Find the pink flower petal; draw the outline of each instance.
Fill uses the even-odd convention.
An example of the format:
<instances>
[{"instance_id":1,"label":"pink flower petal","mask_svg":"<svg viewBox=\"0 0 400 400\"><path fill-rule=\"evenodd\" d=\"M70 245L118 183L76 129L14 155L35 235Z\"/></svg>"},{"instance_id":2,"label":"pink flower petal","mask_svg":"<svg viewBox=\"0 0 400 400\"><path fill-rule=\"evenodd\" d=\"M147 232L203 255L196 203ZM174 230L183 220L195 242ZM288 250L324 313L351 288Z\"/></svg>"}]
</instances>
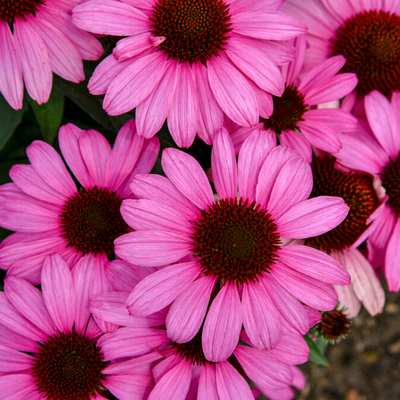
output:
<instances>
[{"instance_id":1,"label":"pink flower petal","mask_svg":"<svg viewBox=\"0 0 400 400\"><path fill-rule=\"evenodd\" d=\"M273 349L278 343L281 337L282 331L280 315L270 297L262 285L258 282L243 284L242 302L243 310L243 325L253 345L259 349Z\"/></svg>"},{"instance_id":2,"label":"pink flower petal","mask_svg":"<svg viewBox=\"0 0 400 400\"><path fill-rule=\"evenodd\" d=\"M0 291L0 311L1 323L12 331L22 335L23 336L38 342L42 342L47 341L48 335L27 319L19 313L15 307L8 301L5 293Z\"/></svg>"},{"instance_id":3,"label":"pink flower petal","mask_svg":"<svg viewBox=\"0 0 400 400\"><path fill-rule=\"evenodd\" d=\"M279 251L279 260L291 268L323 282L339 285L350 285L350 277L345 268L334 259L323 252L313 248L301 245L289 245L291 246L282 247Z\"/></svg>"},{"instance_id":4,"label":"pink flower petal","mask_svg":"<svg viewBox=\"0 0 400 400\"><path fill-rule=\"evenodd\" d=\"M245 380L233 366L228 362L224 361L216 364L216 382L219 400L254 400L254 397L247 382Z\"/></svg>"},{"instance_id":5,"label":"pink flower petal","mask_svg":"<svg viewBox=\"0 0 400 400\"><path fill-rule=\"evenodd\" d=\"M400 218L397 218L396 224L387 246L386 258L385 263L385 274L387 281L389 290L395 292L399 291L400 287L400 275L399 271L400 261L400 254L398 246L400 242Z\"/></svg>"},{"instance_id":6,"label":"pink flower petal","mask_svg":"<svg viewBox=\"0 0 400 400\"><path fill-rule=\"evenodd\" d=\"M82 30L104 35L123 36L137 35L147 31L149 27L149 23L147 15L142 11L127 4L110 0L103 0L102 2L92 1L83 2L78 6L74 8L72 15L72 22Z\"/></svg>"},{"instance_id":7,"label":"pink flower petal","mask_svg":"<svg viewBox=\"0 0 400 400\"><path fill-rule=\"evenodd\" d=\"M147 398L153 386L152 378L150 374L148 375L108 375L103 383L106 388L116 397L121 400L125 400L142 399Z\"/></svg>"},{"instance_id":8,"label":"pink flower petal","mask_svg":"<svg viewBox=\"0 0 400 400\"><path fill-rule=\"evenodd\" d=\"M46 258L42 270L42 284L43 298L50 315L58 330L65 333L71 332L74 323L75 311L75 289L73 284L71 272L66 264L57 253Z\"/></svg>"},{"instance_id":9,"label":"pink flower petal","mask_svg":"<svg viewBox=\"0 0 400 400\"><path fill-rule=\"evenodd\" d=\"M294 40L294 46L296 50L296 56L291 62L287 64L282 66L282 74L287 86L295 84L300 73L303 67L305 55L306 47L306 37L307 36L303 35L298 37Z\"/></svg>"},{"instance_id":10,"label":"pink flower petal","mask_svg":"<svg viewBox=\"0 0 400 400\"><path fill-rule=\"evenodd\" d=\"M53 147L42 141L34 141L27 149L27 154L32 166L37 174L52 188L66 197L70 197L75 195L77 191L76 186L66 168L61 158Z\"/></svg>"},{"instance_id":11,"label":"pink flower petal","mask_svg":"<svg viewBox=\"0 0 400 400\"><path fill-rule=\"evenodd\" d=\"M215 279L208 277L201 277L189 285L186 290L179 294L169 309L166 320L167 336L173 341L179 343L185 343L193 339L198 332L203 322L209 303L210 297L215 285Z\"/></svg>"},{"instance_id":12,"label":"pink flower petal","mask_svg":"<svg viewBox=\"0 0 400 400\"><path fill-rule=\"evenodd\" d=\"M170 148L164 150L162 157L162 166L165 173L170 180L180 192L199 208L203 210L215 202L210 184L204 171L198 162L191 156L181 151Z\"/></svg>"},{"instance_id":13,"label":"pink flower petal","mask_svg":"<svg viewBox=\"0 0 400 400\"><path fill-rule=\"evenodd\" d=\"M299 301L280 284L275 280L272 274L267 274L261 281L270 297L274 303L275 306L285 320L295 329L301 334L304 334L308 332L309 328L307 315L304 309L301 305Z\"/></svg>"},{"instance_id":14,"label":"pink flower petal","mask_svg":"<svg viewBox=\"0 0 400 400\"><path fill-rule=\"evenodd\" d=\"M255 38L267 40L277 40L279 41L292 39L300 35L307 33L307 27L296 18L280 12L257 12L253 11L245 11L231 16L231 20L233 31L244 36L249 36Z\"/></svg>"},{"instance_id":15,"label":"pink flower petal","mask_svg":"<svg viewBox=\"0 0 400 400\"><path fill-rule=\"evenodd\" d=\"M312 190L313 182L311 167L302 157L294 157L290 159L283 165L276 178L272 189L267 207L268 211L275 220L280 218L284 213L300 202L306 200L309 196Z\"/></svg>"},{"instance_id":16,"label":"pink flower petal","mask_svg":"<svg viewBox=\"0 0 400 400\"><path fill-rule=\"evenodd\" d=\"M236 66L240 70L257 85L262 89L276 96L281 96L285 89L285 84L281 72L276 64L270 59L266 53L256 47L253 43L249 44L246 39L239 36L232 36L226 47L226 53L231 60Z\"/></svg>"},{"instance_id":17,"label":"pink flower petal","mask_svg":"<svg viewBox=\"0 0 400 400\"><path fill-rule=\"evenodd\" d=\"M156 385L147 400L184 400L189 390L190 383L191 381L192 367L190 363L186 361L181 361L180 363L165 374Z\"/></svg>"},{"instance_id":18,"label":"pink flower petal","mask_svg":"<svg viewBox=\"0 0 400 400\"><path fill-rule=\"evenodd\" d=\"M365 96L365 110L370 126L378 141L390 156L393 160L397 157L399 152L399 144L400 140L398 139L399 131L395 129L394 122L397 120L395 115L399 111L393 109L388 99L381 93L376 90Z\"/></svg>"},{"instance_id":19,"label":"pink flower petal","mask_svg":"<svg viewBox=\"0 0 400 400\"><path fill-rule=\"evenodd\" d=\"M0 325L0 341L3 345L15 350L33 353L37 352L39 349L39 344L35 341L12 330L3 325Z\"/></svg>"},{"instance_id":20,"label":"pink flower petal","mask_svg":"<svg viewBox=\"0 0 400 400\"><path fill-rule=\"evenodd\" d=\"M138 316L149 315L164 308L168 305L193 282L200 272L200 268L196 262L176 264L164 268L143 279L133 290L127 301L127 306L131 315Z\"/></svg>"},{"instance_id":21,"label":"pink flower petal","mask_svg":"<svg viewBox=\"0 0 400 400\"><path fill-rule=\"evenodd\" d=\"M145 198L159 202L170 206L171 207L176 207L179 211L181 215L190 220L195 220L199 215L199 211L196 206L179 192L171 182L171 181L164 177L159 175L136 175L131 182L131 189L138 198Z\"/></svg>"},{"instance_id":22,"label":"pink flower petal","mask_svg":"<svg viewBox=\"0 0 400 400\"><path fill-rule=\"evenodd\" d=\"M303 115L303 118L318 123L329 125L330 128L336 132L342 132L353 131L357 129L358 125L358 119L345 110L339 109L333 109L327 108L325 109L314 109L306 111Z\"/></svg>"},{"instance_id":23,"label":"pink flower petal","mask_svg":"<svg viewBox=\"0 0 400 400\"><path fill-rule=\"evenodd\" d=\"M148 97L141 102L136 108L136 122L138 134L146 138L149 138L155 135L162 127L168 115L175 92L180 75L181 70L173 59L167 61L166 68L163 76L158 84Z\"/></svg>"},{"instance_id":24,"label":"pink flower petal","mask_svg":"<svg viewBox=\"0 0 400 400\"><path fill-rule=\"evenodd\" d=\"M2 345L0 345L0 374L10 374L30 369L33 361L32 357L28 355Z\"/></svg>"},{"instance_id":25,"label":"pink flower petal","mask_svg":"<svg viewBox=\"0 0 400 400\"><path fill-rule=\"evenodd\" d=\"M29 283L25 280L17 277L8 276L4 282L5 283L4 288L7 298L19 312L44 332L49 335L54 335L57 331L53 322L48 312L43 299L42 292Z\"/></svg>"},{"instance_id":26,"label":"pink flower petal","mask_svg":"<svg viewBox=\"0 0 400 400\"><path fill-rule=\"evenodd\" d=\"M277 220L277 225L281 236L296 239L303 239L320 235L332 229L341 223L345 218L349 212L349 208L342 198L331 196L321 196L306 200L295 205Z\"/></svg>"},{"instance_id":27,"label":"pink flower petal","mask_svg":"<svg viewBox=\"0 0 400 400\"><path fill-rule=\"evenodd\" d=\"M52 70L46 45L40 37L31 26L29 22L29 18L35 18L32 16L28 16L26 21L21 18L17 18L13 24L15 44L16 50L21 63L25 86L31 98L35 100L40 104L47 102L49 98L52 86Z\"/></svg>"},{"instance_id":28,"label":"pink flower petal","mask_svg":"<svg viewBox=\"0 0 400 400\"><path fill-rule=\"evenodd\" d=\"M240 345L235 349L235 355L246 374L254 383L271 388L282 388L288 385L292 382L293 377L290 366L270 357L266 351L260 351L251 347Z\"/></svg>"},{"instance_id":29,"label":"pink flower petal","mask_svg":"<svg viewBox=\"0 0 400 400\"><path fill-rule=\"evenodd\" d=\"M107 333L100 337L97 343L104 356L104 361L107 361L124 357L132 357L146 354L163 344L168 342L165 332L165 330L154 328L124 328L119 329L112 333Z\"/></svg>"},{"instance_id":30,"label":"pink flower petal","mask_svg":"<svg viewBox=\"0 0 400 400\"><path fill-rule=\"evenodd\" d=\"M242 325L242 309L238 292L235 285L225 284L215 298L212 303L208 311L204 324L202 335L202 344L204 354L207 360L214 362L222 362L229 358L237 346Z\"/></svg>"},{"instance_id":31,"label":"pink flower petal","mask_svg":"<svg viewBox=\"0 0 400 400\"><path fill-rule=\"evenodd\" d=\"M218 395L216 383L216 374L215 365L205 364L202 369L199 381L199 385L198 389L197 398L199 400L220 400L220 397Z\"/></svg>"},{"instance_id":32,"label":"pink flower petal","mask_svg":"<svg viewBox=\"0 0 400 400\"><path fill-rule=\"evenodd\" d=\"M180 70L176 88L170 107L167 120L169 130L176 144L180 147L184 147L189 148L193 142L196 135L199 118L199 108L196 83L195 77L192 69L188 63L182 63L175 67L180 69Z\"/></svg>"},{"instance_id":33,"label":"pink flower petal","mask_svg":"<svg viewBox=\"0 0 400 400\"><path fill-rule=\"evenodd\" d=\"M17 110L22 109L23 103L23 89L22 68L15 48L14 39L8 23L1 21L0 26L0 90L4 97L11 106L12 107Z\"/></svg>"},{"instance_id":34,"label":"pink flower petal","mask_svg":"<svg viewBox=\"0 0 400 400\"><path fill-rule=\"evenodd\" d=\"M240 71L227 59L219 57L209 60L207 64L209 81L211 89L219 105L229 118L240 125L249 127L256 124L259 118L259 110L255 93L250 84Z\"/></svg>"},{"instance_id":35,"label":"pink flower petal","mask_svg":"<svg viewBox=\"0 0 400 400\"><path fill-rule=\"evenodd\" d=\"M272 149L269 153L262 166L261 167L258 179L256 190L256 202L262 206L260 207L266 208L269 201L275 180L285 163L291 158L296 156L298 157L294 150L293 150L288 147L279 146Z\"/></svg>"},{"instance_id":36,"label":"pink flower petal","mask_svg":"<svg viewBox=\"0 0 400 400\"><path fill-rule=\"evenodd\" d=\"M216 191L218 195L221 199L232 199L236 198L237 190L237 167L235 153L228 131L224 128L217 132L214 141L211 158L213 179Z\"/></svg>"},{"instance_id":37,"label":"pink flower petal","mask_svg":"<svg viewBox=\"0 0 400 400\"><path fill-rule=\"evenodd\" d=\"M297 334L283 334L280 341L274 349L268 351L267 354L272 357L286 364L294 365L301 364L307 362L309 353L309 348L306 342L302 336Z\"/></svg>"},{"instance_id":38,"label":"pink flower petal","mask_svg":"<svg viewBox=\"0 0 400 400\"><path fill-rule=\"evenodd\" d=\"M131 172L139 157L145 140L136 134L136 129L134 120L132 119L127 122L120 130L117 136L113 147L109 155L106 166L105 181L105 186L112 190L116 191L121 184L122 184Z\"/></svg>"},{"instance_id":39,"label":"pink flower petal","mask_svg":"<svg viewBox=\"0 0 400 400\"><path fill-rule=\"evenodd\" d=\"M224 114L221 108L218 104L212 92L208 78L208 72L205 66L201 63L193 63L192 68L196 77L197 91L199 102L199 117L198 134L200 138L210 145L212 144L214 135L217 131L223 127Z\"/></svg>"},{"instance_id":40,"label":"pink flower petal","mask_svg":"<svg viewBox=\"0 0 400 400\"><path fill-rule=\"evenodd\" d=\"M239 153L238 164L238 179L239 191L242 198L248 199L251 204L255 199L257 181L260 170L268 154L275 145L271 135L264 131L260 130L255 130L244 142Z\"/></svg>"},{"instance_id":41,"label":"pink flower petal","mask_svg":"<svg viewBox=\"0 0 400 400\"><path fill-rule=\"evenodd\" d=\"M105 187L106 179L106 164L105 160L107 160L111 152L111 147L105 136L94 130L86 130L88 131L83 131L79 138L79 147L84 161L94 184L100 187Z\"/></svg>"},{"instance_id":42,"label":"pink flower petal","mask_svg":"<svg viewBox=\"0 0 400 400\"><path fill-rule=\"evenodd\" d=\"M137 200L127 199L123 201L120 211L122 216L129 226L136 230L158 230L167 231L184 235L190 237L193 233L193 229L191 224L176 209L156 201L143 199Z\"/></svg>"},{"instance_id":43,"label":"pink flower petal","mask_svg":"<svg viewBox=\"0 0 400 400\"><path fill-rule=\"evenodd\" d=\"M150 95L160 81L163 75L167 64L167 58L163 52L155 52L148 55L141 57L132 63L119 73L111 83L104 98L103 107L109 115L120 115L133 109Z\"/></svg>"},{"instance_id":44,"label":"pink flower petal","mask_svg":"<svg viewBox=\"0 0 400 400\"><path fill-rule=\"evenodd\" d=\"M359 313L362 305L360 301L357 297L351 285L347 286L335 286L336 292L337 290L338 295L339 307L346 307L346 315L351 318L355 318Z\"/></svg>"},{"instance_id":45,"label":"pink flower petal","mask_svg":"<svg viewBox=\"0 0 400 400\"><path fill-rule=\"evenodd\" d=\"M176 262L187 255L191 250L190 238L184 237L180 234L164 231L137 231L121 236L114 241L116 255L121 258L135 265L146 267L151 267L167 265L171 263ZM1 253L0 258L1 261Z\"/></svg>"},{"instance_id":46,"label":"pink flower petal","mask_svg":"<svg viewBox=\"0 0 400 400\"><path fill-rule=\"evenodd\" d=\"M338 299L337 293L336 292L332 285L325 283L294 270L279 262L274 264L272 272L273 276L280 284L301 301L309 306L318 310L327 311L334 309Z\"/></svg>"},{"instance_id":47,"label":"pink flower petal","mask_svg":"<svg viewBox=\"0 0 400 400\"><path fill-rule=\"evenodd\" d=\"M79 148L79 138L83 131L73 124L69 123L60 127L58 138L59 140L60 149L66 162L74 175L84 187L90 187L94 185Z\"/></svg>"},{"instance_id":48,"label":"pink flower petal","mask_svg":"<svg viewBox=\"0 0 400 400\"><path fill-rule=\"evenodd\" d=\"M37 392L36 384L35 384L33 376L30 374L9 374L11 375L0 376L0 385L2 389L1 397L5 400L12 399L23 399L36 400L35 395Z\"/></svg>"},{"instance_id":49,"label":"pink flower petal","mask_svg":"<svg viewBox=\"0 0 400 400\"><path fill-rule=\"evenodd\" d=\"M145 32L134 36L129 36L118 41L116 45L113 50L113 55L116 59L119 62L123 61L137 55L150 48L154 46L150 39L152 35L150 32Z\"/></svg>"},{"instance_id":50,"label":"pink flower petal","mask_svg":"<svg viewBox=\"0 0 400 400\"><path fill-rule=\"evenodd\" d=\"M311 147L309 143L302 135L297 132L291 131L283 131L280 136L280 144L283 146L287 146L293 149L306 161L311 164L312 160L312 151Z\"/></svg>"},{"instance_id":51,"label":"pink flower petal","mask_svg":"<svg viewBox=\"0 0 400 400\"><path fill-rule=\"evenodd\" d=\"M182 362L182 358L178 355L176 353L175 354L173 349L169 349L164 352L166 355L164 359L156 365L154 367L152 370L152 374L154 379L154 382L157 384L164 375Z\"/></svg>"}]
</instances>

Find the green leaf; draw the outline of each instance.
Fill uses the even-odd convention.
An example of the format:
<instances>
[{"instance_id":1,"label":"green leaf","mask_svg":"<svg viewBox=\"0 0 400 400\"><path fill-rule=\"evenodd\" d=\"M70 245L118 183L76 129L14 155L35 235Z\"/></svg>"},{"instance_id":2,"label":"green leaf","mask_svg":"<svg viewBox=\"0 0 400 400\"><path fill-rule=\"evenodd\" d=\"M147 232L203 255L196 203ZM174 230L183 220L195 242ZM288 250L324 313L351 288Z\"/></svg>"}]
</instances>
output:
<instances>
[{"instance_id":1,"label":"green leaf","mask_svg":"<svg viewBox=\"0 0 400 400\"><path fill-rule=\"evenodd\" d=\"M28 97L29 101L41 130L44 139L47 143L51 144L56 136L60 127L64 112L65 98L64 94L63 94L55 88L53 88L49 100L45 103L39 106L36 101Z\"/></svg>"},{"instance_id":2,"label":"green leaf","mask_svg":"<svg viewBox=\"0 0 400 400\"><path fill-rule=\"evenodd\" d=\"M114 117L109 116L102 108L102 97L91 95L88 90L86 81L79 84L68 82L59 77L54 74L54 85L84 111L94 120L100 124L106 129L112 132L117 133L122 126L129 120L133 118L133 115L125 114Z\"/></svg>"},{"instance_id":3,"label":"green leaf","mask_svg":"<svg viewBox=\"0 0 400 400\"><path fill-rule=\"evenodd\" d=\"M329 362L321 351L317 344L307 335L303 336L307 343L310 349L309 357L308 360L313 362L318 365L327 366L329 366Z\"/></svg>"},{"instance_id":4,"label":"green leaf","mask_svg":"<svg viewBox=\"0 0 400 400\"><path fill-rule=\"evenodd\" d=\"M19 124L26 109L25 104L22 110L17 111L12 108L4 98L1 94L0 97L0 122L1 120L0 127L0 151L13 134L16 128Z\"/></svg>"}]
</instances>

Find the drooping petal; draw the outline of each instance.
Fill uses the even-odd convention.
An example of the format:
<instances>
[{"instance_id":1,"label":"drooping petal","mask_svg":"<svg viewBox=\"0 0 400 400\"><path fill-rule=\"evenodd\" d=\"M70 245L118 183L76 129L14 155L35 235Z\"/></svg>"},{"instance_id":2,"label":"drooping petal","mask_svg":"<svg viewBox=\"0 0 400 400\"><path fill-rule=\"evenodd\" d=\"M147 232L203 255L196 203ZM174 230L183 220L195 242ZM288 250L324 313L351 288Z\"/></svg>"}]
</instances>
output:
<instances>
[{"instance_id":1,"label":"drooping petal","mask_svg":"<svg viewBox=\"0 0 400 400\"><path fill-rule=\"evenodd\" d=\"M398 246L400 242L400 218L397 218L396 224L387 246L386 258L385 263L385 274L388 284L389 290L395 292L399 291L400 287L400 272L399 274L400 256L399 248Z\"/></svg>"},{"instance_id":2,"label":"drooping petal","mask_svg":"<svg viewBox=\"0 0 400 400\"><path fill-rule=\"evenodd\" d=\"M202 339L202 345L204 354L207 360L214 362L222 362L229 358L238 344L240 332L242 324L242 308L238 292L235 285L225 284L215 298L212 303L208 311L203 328Z\"/></svg>"},{"instance_id":3,"label":"drooping petal","mask_svg":"<svg viewBox=\"0 0 400 400\"><path fill-rule=\"evenodd\" d=\"M216 383L216 373L215 366L207 363L203 367L201 371L200 379L199 380L198 395L197 400L220 400L220 397L218 395Z\"/></svg>"}]
</instances>

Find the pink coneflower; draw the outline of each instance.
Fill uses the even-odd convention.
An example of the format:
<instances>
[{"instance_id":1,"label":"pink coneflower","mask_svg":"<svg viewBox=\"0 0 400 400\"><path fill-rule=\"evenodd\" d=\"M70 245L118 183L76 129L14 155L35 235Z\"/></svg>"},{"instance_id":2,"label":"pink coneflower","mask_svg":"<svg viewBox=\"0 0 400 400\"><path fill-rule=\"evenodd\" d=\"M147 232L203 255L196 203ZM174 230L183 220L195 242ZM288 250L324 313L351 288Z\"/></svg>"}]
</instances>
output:
<instances>
[{"instance_id":1,"label":"pink coneflower","mask_svg":"<svg viewBox=\"0 0 400 400\"><path fill-rule=\"evenodd\" d=\"M361 244L366 238L369 252L368 256L373 266L382 268L386 277L389 291L398 291L400 287L400 253L399 249L400 237L400 155L400 122L399 118L400 104L400 96L398 92L393 93L391 101L375 90L365 97L365 110L370 128L361 126L357 131L341 135L343 146L339 153L335 155L342 164L349 168L365 172L379 176L383 187L386 191L386 197L376 216L374 223L370 225L357 242Z\"/></svg>"},{"instance_id":2,"label":"pink coneflower","mask_svg":"<svg viewBox=\"0 0 400 400\"><path fill-rule=\"evenodd\" d=\"M147 349L143 347L143 352L137 359L119 363L115 368L130 368L136 370L141 369L147 371L151 371L156 385L150 394L149 399L175 400L186 399L217 399L221 398L238 399L255 399L246 380L250 379L265 393L274 393L285 394L281 399L292 399L290 385L300 385L301 377L298 370L293 366L307 361L309 350L305 340L283 320L283 333L280 341L272 351L255 349L245 331L240 334L241 344L237 344L233 355L229 360L215 363L207 360L203 351L201 330L190 340L184 343L178 343L166 338L165 342L152 352L146 354ZM91 310L97 319L115 323L119 318L122 326L131 326L131 322L125 314L109 312L114 310L116 295L124 296L124 293L99 293L91 298ZM145 343L146 337L140 336L141 330L137 329L137 343Z\"/></svg>"},{"instance_id":3,"label":"pink coneflower","mask_svg":"<svg viewBox=\"0 0 400 400\"><path fill-rule=\"evenodd\" d=\"M52 86L52 72L67 80L77 83L85 79L82 60L97 60L104 53L101 45L90 33L82 31L71 23L71 10L80 1L72 0L68 6L66 1L58 0L3 0L0 9L0 91L13 109L22 109L24 84L29 95L40 104L48 101Z\"/></svg>"},{"instance_id":4,"label":"pink coneflower","mask_svg":"<svg viewBox=\"0 0 400 400\"><path fill-rule=\"evenodd\" d=\"M312 188L312 172L307 162L286 146L273 147L267 136L256 130L243 144L237 165L231 138L224 128L216 136L212 154L212 171L215 188L220 200L216 201L205 173L195 159L180 150L164 149L162 164L167 177L144 175L134 178L131 188L140 200L125 201L120 209L124 219L135 231L115 240L115 251L118 256L136 265L147 267L169 265L142 280L134 289L127 304L132 315L148 315L163 308L172 302L166 322L169 337L175 342L185 343L196 335L205 318L202 340L205 357L210 361L225 361L237 346L242 323L255 347L271 349L279 342L282 330L280 315L304 335L308 329L308 319L300 302L324 311L335 307L337 296L332 284L349 284L349 276L339 264L324 253L306 246L283 246L281 237L302 239L324 233L338 225L348 213L348 207L341 198L323 196L307 200ZM193 257L192 261L175 264L186 255ZM211 294L213 299L207 312Z\"/></svg>"},{"instance_id":5,"label":"pink coneflower","mask_svg":"<svg viewBox=\"0 0 400 400\"><path fill-rule=\"evenodd\" d=\"M58 153L50 145L37 140L26 149L31 165L14 165L9 173L14 182L0 186L0 223L2 227L16 232L1 243L0 268L8 270L8 274L20 276L35 284L40 283L40 271L44 259L48 254L59 253L70 266L83 255L87 254L100 258L105 262L114 249L113 242L116 237L128 232L128 227L121 217L120 210L122 199L130 196L129 181L136 173L149 173L155 162L159 149L159 143L157 138L146 140L136 134L135 124L132 119L119 131L113 149L104 136L94 130L84 131L71 124L61 127L59 134L60 149L70 169L83 187L79 190Z\"/></svg>"},{"instance_id":6,"label":"pink coneflower","mask_svg":"<svg viewBox=\"0 0 400 400\"><path fill-rule=\"evenodd\" d=\"M105 94L103 107L111 115L118 115L135 108L139 134L148 138L157 133L167 117L169 129L178 147L189 147L197 134L207 143L211 145L215 132L223 126L224 113L239 125L250 126L258 122L260 111L260 103L271 102L271 95L280 96L284 90L284 83L278 66L291 60L294 56L293 49L287 41L306 32L305 26L295 19L281 12L283 1L203 0L154 0L144 1L90 0L73 9L73 22L82 29L95 33L128 37L119 41L112 54L97 67L89 83L89 89L92 94Z\"/></svg>"},{"instance_id":7,"label":"pink coneflower","mask_svg":"<svg viewBox=\"0 0 400 400\"><path fill-rule=\"evenodd\" d=\"M46 257L42 271L42 292L25 280L11 275L5 281L5 293L0 293L1 311L1 329L10 332L0 338L1 370L0 382L2 390L2 397L17 400L33 399L62 400L89 399L104 400L107 389L120 399L145 398L153 387L151 374L131 370L117 371L114 366L115 360L124 357L133 357L144 348L149 352L165 341L165 333L160 330L150 329L142 329L142 334L148 333L147 342L141 346L135 347L135 335L130 328L122 328L112 333L104 334L93 320L87 307L87 285L91 284L89 268L82 274L83 268L76 269L74 275L59 255Z\"/></svg>"},{"instance_id":8,"label":"pink coneflower","mask_svg":"<svg viewBox=\"0 0 400 400\"><path fill-rule=\"evenodd\" d=\"M286 0L284 11L297 17L307 25L309 32L307 39L309 47L306 53L305 66L305 71L308 71L328 58L335 55L342 55L347 59L342 71L356 73L359 81L356 91L361 97L374 90L378 90L389 98L393 92L400 89L400 5L397 1L343 0L308 0L300 2L296 0Z\"/></svg>"},{"instance_id":9,"label":"pink coneflower","mask_svg":"<svg viewBox=\"0 0 400 400\"><path fill-rule=\"evenodd\" d=\"M379 206L381 194L376 191L376 180L372 175L355 171L343 171L335 167L335 158L326 156L312 160L312 165L314 183L311 197L326 195L342 197L351 209L344 221L334 229L322 235L306 239L306 244L317 248L326 252L344 266L351 276L351 286L337 286L336 289L339 295L339 300L341 307L345 307L350 318L354 318L358 313L362 304L372 316L382 312L385 300L384 291L371 265L356 247L360 244L359 238L363 235L369 225L373 222L380 210Z\"/></svg>"},{"instance_id":10,"label":"pink coneflower","mask_svg":"<svg viewBox=\"0 0 400 400\"><path fill-rule=\"evenodd\" d=\"M350 93L358 83L355 74L347 73L337 74L345 63L345 58L341 56L329 58L314 68L300 81L299 74L302 69L306 45L304 35L295 40L296 58L290 63L282 67L283 77L285 81L285 90L281 96L272 96L273 102L273 114L266 118L261 118L258 128L268 130L280 136L280 144L287 145L295 149L310 163L312 158L312 150L310 144L317 148L330 153L339 151L341 145L338 137L338 133L357 129L358 120L345 110L331 108L317 109L316 106L320 104L338 100ZM253 129L245 128L238 128L231 134L237 152L243 142L250 134Z\"/></svg>"}]
</instances>

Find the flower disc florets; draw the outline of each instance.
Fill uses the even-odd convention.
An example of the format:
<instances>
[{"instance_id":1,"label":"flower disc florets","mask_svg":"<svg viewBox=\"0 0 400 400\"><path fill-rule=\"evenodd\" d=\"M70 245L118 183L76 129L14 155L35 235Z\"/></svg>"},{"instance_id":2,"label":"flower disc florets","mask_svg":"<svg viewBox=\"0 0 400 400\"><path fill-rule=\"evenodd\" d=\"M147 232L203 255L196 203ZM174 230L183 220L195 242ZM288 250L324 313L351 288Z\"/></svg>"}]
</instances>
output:
<instances>
[{"instance_id":1,"label":"flower disc florets","mask_svg":"<svg viewBox=\"0 0 400 400\"><path fill-rule=\"evenodd\" d=\"M258 280L263 272L268 272L276 260L280 242L276 224L267 212L254 203L249 205L247 200L243 203L242 199L222 199L202 212L194 226L195 233L192 237L193 241L193 253L198 259L203 273L216 278L221 282L236 282L240 284Z\"/></svg>"},{"instance_id":2,"label":"flower disc florets","mask_svg":"<svg viewBox=\"0 0 400 400\"><path fill-rule=\"evenodd\" d=\"M60 333L49 338L46 342L42 344L38 352L34 355L35 359L32 368L32 372L38 392L45 394L47 400L90 400L101 388L101 382L106 378L101 372L107 365L103 360L103 356L93 340L83 336L74 332L68 333Z\"/></svg>"},{"instance_id":3,"label":"flower disc florets","mask_svg":"<svg viewBox=\"0 0 400 400\"><path fill-rule=\"evenodd\" d=\"M298 128L297 123L303 120L302 117L307 108L304 102L304 95L300 93L295 85L290 85L285 88L284 94L281 97L273 96L273 113L269 119L261 119L266 130L270 129L279 134L288 130L295 130Z\"/></svg>"},{"instance_id":4,"label":"flower disc florets","mask_svg":"<svg viewBox=\"0 0 400 400\"><path fill-rule=\"evenodd\" d=\"M356 89L360 95L365 95L375 89L379 91L389 98L392 92L400 89L400 17L385 11L368 11L360 13L349 19L337 30L336 37L331 40L331 55L343 55L347 60L342 72L352 72L356 73L359 80L358 85Z\"/></svg>"},{"instance_id":5,"label":"flower disc florets","mask_svg":"<svg viewBox=\"0 0 400 400\"><path fill-rule=\"evenodd\" d=\"M322 235L308 239L307 244L329 252L336 250L342 250L352 245L359 236L363 233L367 226L366 221L379 204L373 184L373 177L367 174L354 172L345 173L334 168L335 158L325 158L313 161L312 165L314 184L311 197L323 196L324 195L342 197L351 209L346 218L342 223L332 230Z\"/></svg>"},{"instance_id":6,"label":"flower disc florets","mask_svg":"<svg viewBox=\"0 0 400 400\"><path fill-rule=\"evenodd\" d=\"M69 199L65 204L61 215L61 226L63 233L63 237L68 241L68 245L73 247L84 255L90 253L94 254L107 253L113 250L113 241L118 237L126 233L128 228L121 215L120 210L122 199L115 193L106 188L99 188L95 187L90 189L82 189L74 196Z\"/></svg>"},{"instance_id":7,"label":"flower disc florets","mask_svg":"<svg viewBox=\"0 0 400 400\"><path fill-rule=\"evenodd\" d=\"M19 17L25 19L24 17L29 14L35 15L36 11L38 10L39 6L45 3L44 0L0 0L0 20L7 22L11 27L15 20L15 19Z\"/></svg>"},{"instance_id":8,"label":"flower disc florets","mask_svg":"<svg viewBox=\"0 0 400 400\"><path fill-rule=\"evenodd\" d=\"M231 29L229 21L230 20L229 7L221 0L159 0L154 7L151 19L152 33L156 36L164 36L166 39L158 46L170 57L178 59L182 62L186 61L190 63L199 61L204 64L214 56L218 55L221 50L223 50L228 38L228 34Z\"/></svg>"},{"instance_id":9,"label":"flower disc florets","mask_svg":"<svg viewBox=\"0 0 400 400\"><path fill-rule=\"evenodd\" d=\"M395 213L397 217L400 215L400 154L386 166L382 175L382 185L385 189L386 193L389 197L388 204L392 209Z\"/></svg>"},{"instance_id":10,"label":"flower disc florets","mask_svg":"<svg viewBox=\"0 0 400 400\"><path fill-rule=\"evenodd\" d=\"M345 315L344 309L340 309L335 308L334 310L325 312L321 312L322 316L322 319L320 323L316 325L315 329L317 336L324 338L327 341L333 344L336 343L347 336L351 330L351 320Z\"/></svg>"}]
</instances>

